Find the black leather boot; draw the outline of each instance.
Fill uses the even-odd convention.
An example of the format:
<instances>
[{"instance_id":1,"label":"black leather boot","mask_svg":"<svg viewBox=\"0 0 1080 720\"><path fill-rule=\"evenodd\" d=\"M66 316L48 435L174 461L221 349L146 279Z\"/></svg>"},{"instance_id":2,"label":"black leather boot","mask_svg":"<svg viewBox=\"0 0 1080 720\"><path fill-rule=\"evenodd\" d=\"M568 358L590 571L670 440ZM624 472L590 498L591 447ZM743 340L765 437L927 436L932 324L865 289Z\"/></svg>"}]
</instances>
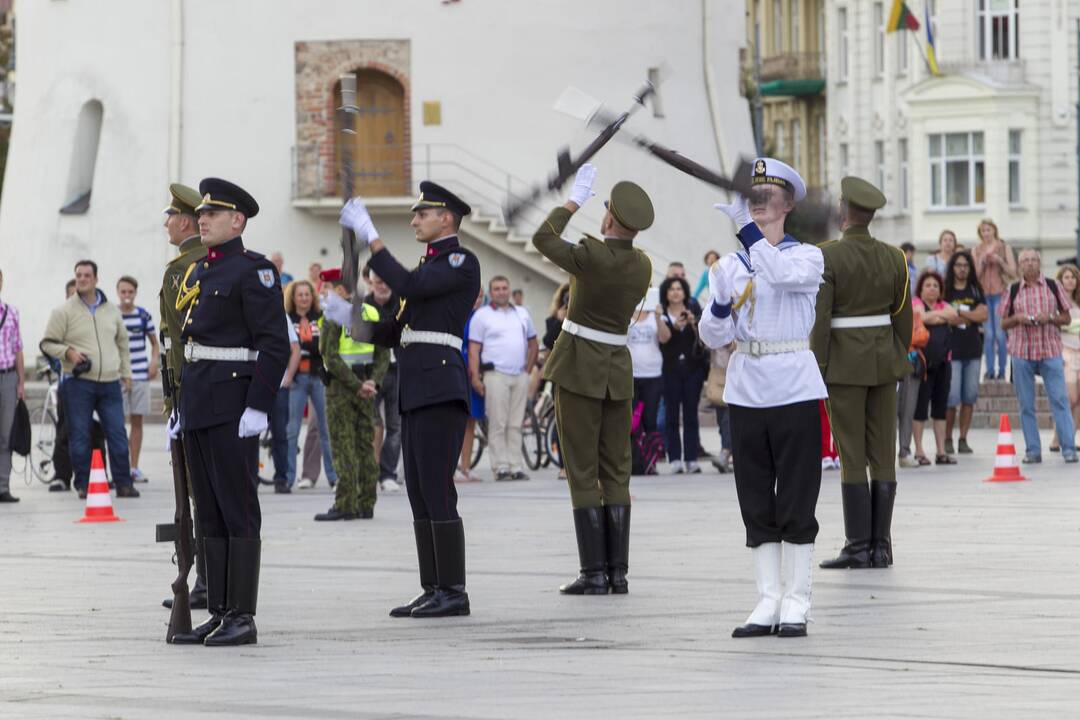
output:
<instances>
[{"instance_id":1,"label":"black leather boot","mask_svg":"<svg viewBox=\"0 0 1080 720\"><path fill-rule=\"evenodd\" d=\"M431 598L411 611L411 616L415 618L427 618L470 615L470 607L468 595L465 590L465 542L462 519L448 521L431 521L437 581L435 591Z\"/></svg>"},{"instance_id":2,"label":"black leather boot","mask_svg":"<svg viewBox=\"0 0 1080 720\"><path fill-rule=\"evenodd\" d=\"M194 585L189 594L189 606L191 610L200 609L205 609L208 607L207 600L207 594L205 578L205 562L203 558L204 553L201 547L201 543L197 538L194 545L195 557L195 563L196 577ZM171 596L164 599L162 603L163 607L171 609L173 604L173 599Z\"/></svg>"},{"instance_id":3,"label":"black leather boot","mask_svg":"<svg viewBox=\"0 0 1080 720\"><path fill-rule=\"evenodd\" d=\"M630 513L631 507L627 505L613 505L604 507L606 519L606 566L608 578L608 585L612 594L628 594L628 585L627 581L630 522Z\"/></svg>"},{"instance_id":4,"label":"black leather boot","mask_svg":"<svg viewBox=\"0 0 1080 720\"><path fill-rule=\"evenodd\" d=\"M871 524L872 532L871 565L876 568L887 568L893 564L893 557L891 541L891 523L897 486L896 481L882 481L873 480L870 485L871 491L872 520Z\"/></svg>"},{"instance_id":5,"label":"black leather boot","mask_svg":"<svg viewBox=\"0 0 1080 720\"><path fill-rule=\"evenodd\" d=\"M846 544L835 559L821 562L820 567L824 569L861 569L870 567L871 512L870 493L867 482L841 483Z\"/></svg>"},{"instance_id":6,"label":"black leather boot","mask_svg":"<svg viewBox=\"0 0 1080 720\"><path fill-rule=\"evenodd\" d=\"M230 537L229 542L229 555L227 595L226 605L228 609L218 628L205 639L204 646L231 646L257 643L257 629L254 622L257 600L261 559L261 540Z\"/></svg>"},{"instance_id":7,"label":"black leather boot","mask_svg":"<svg viewBox=\"0 0 1080 720\"><path fill-rule=\"evenodd\" d=\"M434 548L432 536L431 520L414 520L414 531L422 593L418 595L406 604L392 609L389 613L391 617L410 617L413 609L427 602L434 596L437 579Z\"/></svg>"},{"instance_id":8,"label":"black leather boot","mask_svg":"<svg viewBox=\"0 0 1080 720\"><path fill-rule=\"evenodd\" d=\"M607 594L609 590L605 569L607 564L607 543L606 514L603 507L575 508L573 515L579 555L580 573L577 579L559 588L560 593L575 595L600 595Z\"/></svg>"},{"instance_id":9,"label":"black leather boot","mask_svg":"<svg viewBox=\"0 0 1080 720\"><path fill-rule=\"evenodd\" d=\"M228 538L206 537L201 540L202 555L205 571L207 607L211 617L188 633L178 633L170 641L174 644L203 644L206 638L219 627L226 612L227 581L228 573Z\"/></svg>"}]
</instances>

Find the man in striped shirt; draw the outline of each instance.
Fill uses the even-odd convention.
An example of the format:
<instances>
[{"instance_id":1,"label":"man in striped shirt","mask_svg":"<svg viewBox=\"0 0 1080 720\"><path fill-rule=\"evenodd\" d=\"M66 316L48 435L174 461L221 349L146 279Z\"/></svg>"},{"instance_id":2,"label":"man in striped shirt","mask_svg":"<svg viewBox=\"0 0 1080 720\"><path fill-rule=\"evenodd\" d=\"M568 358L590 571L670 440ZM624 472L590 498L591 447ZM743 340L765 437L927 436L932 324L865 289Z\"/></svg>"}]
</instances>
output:
<instances>
[{"instance_id":1,"label":"man in striped shirt","mask_svg":"<svg viewBox=\"0 0 1080 720\"><path fill-rule=\"evenodd\" d=\"M1019 256L1021 279L1012 285L998 311L1002 318L1001 328L1008 331L1007 348L1012 360L1014 385L1021 410L1021 420L1026 449L1023 463L1041 463L1041 443L1035 410L1036 398L1035 375L1041 375L1050 404L1064 461L1072 464L1078 461L1073 425L1064 378L1064 368L1059 327L1069 323L1068 301L1060 287L1041 274L1041 256L1035 249L1024 249Z\"/></svg>"},{"instance_id":2,"label":"man in striped shirt","mask_svg":"<svg viewBox=\"0 0 1080 720\"><path fill-rule=\"evenodd\" d=\"M124 410L130 421L129 444L132 482L147 482L147 478L138 467L143 435L143 416L150 414L150 381L158 377L159 342L152 317L147 310L134 304L138 286L137 280L130 276L122 276L117 283L119 306L128 334L132 373L131 388L123 392Z\"/></svg>"}]
</instances>

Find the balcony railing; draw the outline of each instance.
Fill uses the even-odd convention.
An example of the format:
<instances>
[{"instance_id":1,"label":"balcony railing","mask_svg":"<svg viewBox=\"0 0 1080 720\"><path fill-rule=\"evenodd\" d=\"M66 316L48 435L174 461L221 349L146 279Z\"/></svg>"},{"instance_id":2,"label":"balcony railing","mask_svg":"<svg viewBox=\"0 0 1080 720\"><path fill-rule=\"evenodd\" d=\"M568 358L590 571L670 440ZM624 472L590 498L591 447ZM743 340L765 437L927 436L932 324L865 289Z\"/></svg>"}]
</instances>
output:
<instances>
[{"instance_id":1,"label":"balcony railing","mask_svg":"<svg viewBox=\"0 0 1080 720\"><path fill-rule=\"evenodd\" d=\"M823 80L825 76L825 55L820 52L801 52L780 54L761 58L760 78L763 83L778 80Z\"/></svg>"},{"instance_id":2,"label":"balcony railing","mask_svg":"<svg viewBox=\"0 0 1080 720\"><path fill-rule=\"evenodd\" d=\"M943 75L960 75L988 80L994 84L1004 86L1013 86L1026 84L1026 71L1024 62L1021 58L1015 60L976 60L940 63L940 69Z\"/></svg>"}]
</instances>

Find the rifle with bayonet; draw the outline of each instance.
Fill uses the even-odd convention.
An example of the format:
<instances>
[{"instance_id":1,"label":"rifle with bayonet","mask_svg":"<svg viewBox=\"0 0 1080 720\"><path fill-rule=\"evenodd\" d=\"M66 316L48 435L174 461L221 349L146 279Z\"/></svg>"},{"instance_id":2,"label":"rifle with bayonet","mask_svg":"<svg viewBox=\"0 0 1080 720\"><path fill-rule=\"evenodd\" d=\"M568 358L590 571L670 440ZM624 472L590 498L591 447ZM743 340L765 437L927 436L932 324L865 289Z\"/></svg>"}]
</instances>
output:
<instances>
[{"instance_id":1,"label":"rifle with bayonet","mask_svg":"<svg viewBox=\"0 0 1080 720\"><path fill-rule=\"evenodd\" d=\"M170 439L171 462L174 486L175 509L173 522L156 526L156 542L174 542L177 575L171 585L173 600L166 638L170 644L177 633L188 633L192 630L188 577L194 562L194 533L193 518L189 501L186 463L182 439ZM164 396L170 399L174 410L178 411L179 405L178 384L173 376L173 370L168 364L168 355L165 351L165 333L163 328L161 332L161 374Z\"/></svg>"},{"instance_id":2,"label":"rifle with bayonet","mask_svg":"<svg viewBox=\"0 0 1080 720\"><path fill-rule=\"evenodd\" d=\"M569 147L562 148L557 154L557 169L543 185L535 185L523 197L509 197L504 212L506 223L511 223L524 208L534 202L545 193L558 191L569 180L607 144L611 141L634 113L645 105L645 101L657 92L653 82L647 81L635 94L630 108L617 116L606 119L600 132L575 158L571 158ZM587 96L571 87L556 103L557 110L561 106L576 105ZM598 109L594 107L588 114L593 117Z\"/></svg>"}]
</instances>

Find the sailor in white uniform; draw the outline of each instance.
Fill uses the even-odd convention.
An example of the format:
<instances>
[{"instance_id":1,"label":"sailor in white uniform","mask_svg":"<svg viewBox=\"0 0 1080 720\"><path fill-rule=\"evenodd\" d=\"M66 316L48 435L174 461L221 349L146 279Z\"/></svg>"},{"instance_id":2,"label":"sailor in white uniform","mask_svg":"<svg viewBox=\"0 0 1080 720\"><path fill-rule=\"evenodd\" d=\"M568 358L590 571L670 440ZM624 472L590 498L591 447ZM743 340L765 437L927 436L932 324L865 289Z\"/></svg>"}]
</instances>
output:
<instances>
[{"instance_id":1,"label":"sailor in white uniform","mask_svg":"<svg viewBox=\"0 0 1080 720\"><path fill-rule=\"evenodd\" d=\"M785 218L806 194L804 181L794 169L779 160L759 157L754 164L751 193L729 205L715 205L734 220L743 249L722 258L710 270L711 299L699 325L700 338L713 349L737 340L737 348L729 363L724 399L729 407L736 487L748 545L752 549L759 600L746 622L734 630L733 637L751 637L777 634L783 637L804 636L811 603L811 567L813 546L818 530L815 512L821 480L819 400L828 395L808 340L815 318L815 303L824 268L823 254L816 246L801 243L784 231Z\"/></svg>"}]
</instances>

